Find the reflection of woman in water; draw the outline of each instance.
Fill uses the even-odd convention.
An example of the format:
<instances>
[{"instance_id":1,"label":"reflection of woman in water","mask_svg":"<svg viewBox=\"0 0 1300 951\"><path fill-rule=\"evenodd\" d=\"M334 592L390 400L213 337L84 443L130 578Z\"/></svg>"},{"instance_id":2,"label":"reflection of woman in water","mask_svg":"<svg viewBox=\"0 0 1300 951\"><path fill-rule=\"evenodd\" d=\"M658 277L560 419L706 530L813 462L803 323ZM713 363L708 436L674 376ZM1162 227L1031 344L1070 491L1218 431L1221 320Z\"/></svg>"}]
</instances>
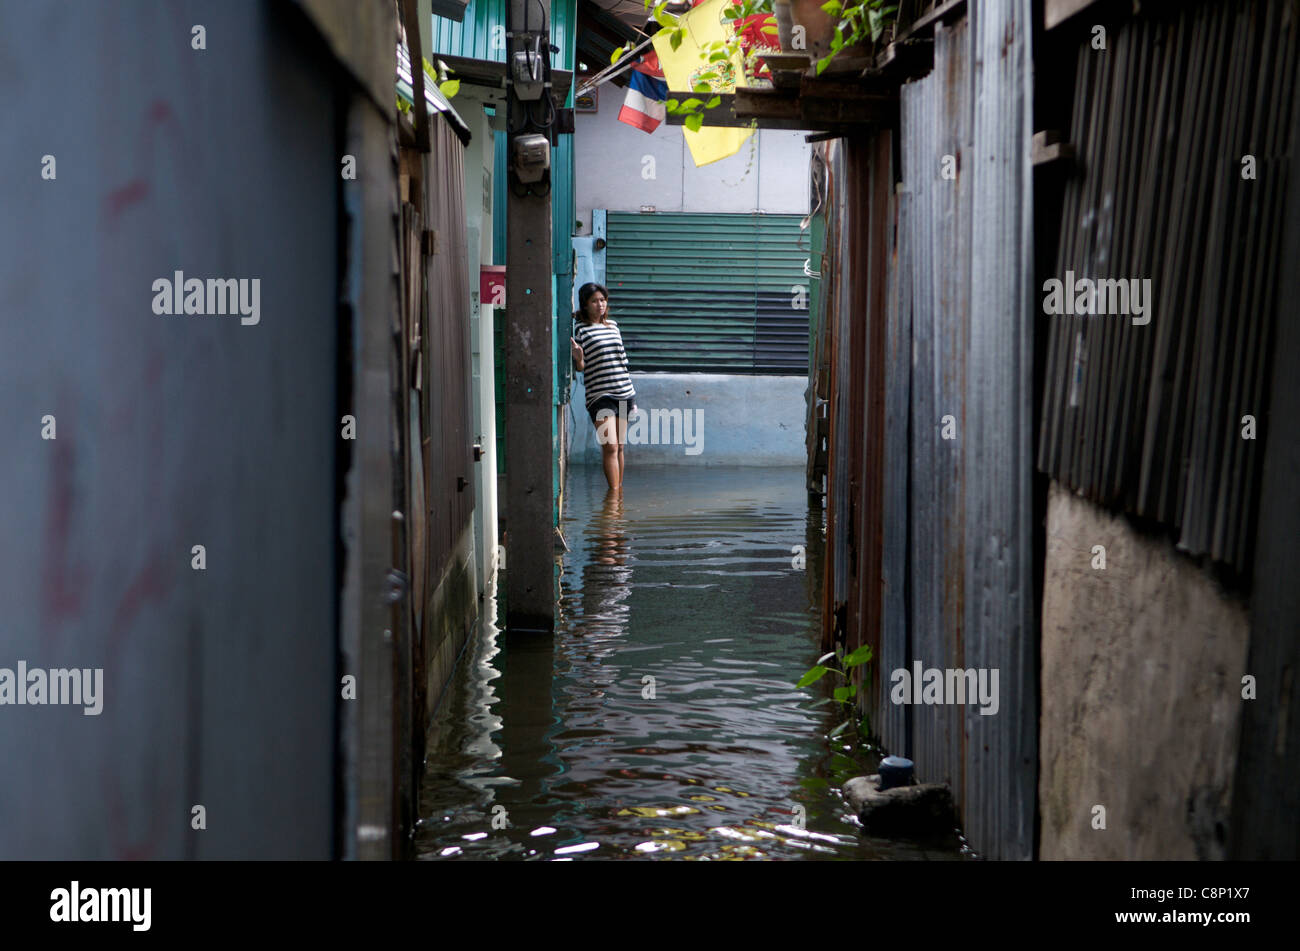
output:
<instances>
[{"instance_id":1,"label":"reflection of woman in water","mask_svg":"<svg viewBox=\"0 0 1300 951\"><path fill-rule=\"evenodd\" d=\"M624 451L628 418L635 411L634 392L628 368L628 362L619 328L608 316L608 292L600 284L588 283L579 289L580 310L574 314L575 326L571 346L575 369L584 373L586 405L602 449L604 473L610 489L621 492L625 466Z\"/></svg>"},{"instance_id":2,"label":"reflection of woman in water","mask_svg":"<svg viewBox=\"0 0 1300 951\"><path fill-rule=\"evenodd\" d=\"M629 563L629 543L624 524L624 500L621 494L610 490L606 495L600 510L594 513L586 534L590 541L589 559L582 569L581 595L583 613L591 631L611 636L620 636L626 633L629 616L629 607L626 602L631 592L632 569Z\"/></svg>"}]
</instances>

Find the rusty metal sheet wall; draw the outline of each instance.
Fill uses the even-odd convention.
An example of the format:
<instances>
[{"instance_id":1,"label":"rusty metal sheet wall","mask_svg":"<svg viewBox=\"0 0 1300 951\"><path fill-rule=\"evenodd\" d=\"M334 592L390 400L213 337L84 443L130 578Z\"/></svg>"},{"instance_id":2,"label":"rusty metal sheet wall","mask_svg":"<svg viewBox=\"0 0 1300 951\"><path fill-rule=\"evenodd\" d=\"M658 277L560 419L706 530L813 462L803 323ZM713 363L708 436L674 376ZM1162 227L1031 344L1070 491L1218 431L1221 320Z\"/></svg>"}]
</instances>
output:
<instances>
[{"instance_id":1,"label":"rusty metal sheet wall","mask_svg":"<svg viewBox=\"0 0 1300 951\"><path fill-rule=\"evenodd\" d=\"M854 259L844 229L852 214L844 185L847 165L844 146L838 143L831 151L828 172L830 203L827 225L827 257L839 263L825 282L827 326L826 338L829 379L827 490L827 542L823 604L823 650L831 650L837 633L842 637L849 595L851 505L850 492L850 454L847 449L854 422L849 417L850 396L853 386L849 370L849 321L845 315L843 302L849 298L850 268L843 263Z\"/></svg>"},{"instance_id":2,"label":"rusty metal sheet wall","mask_svg":"<svg viewBox=\"0 0 1300 951\"><path fill-rule=\"evenodd\" d=\"M969 307L971 174L970 28L965 20L949 28L936 25L934 71L926 78L903 87L901 116L904 131L902 177L910 211L907 270L911 283L911 365L894 366L891 386L911 389L911 452L891 464L910 468L911 606L909 651L906 657L887 658L886 669L908 668L916 660L926 668L962 668L964 557L964 453L966 446L965 389ZM960 806L963 792L963 728L961 707L920 705L911 708L907 742L920 774L930 780L950 783ZM889 349L897 353L905 348L896 343Z\"/></svg>"},{"instance_id":3,"label":"rusty metal sheet wall","mask_svg":"<svg viewBox=\"0 0 1300 951\"><path fill-rule=\"evenodd\" d=\"M889 272L890 287L884 355L885 387L882 570L882 626L878 659L874 665L881 688L874 701L876 731L883 737L900 738L898 751L907 754L910 722L909 706L893 704L889 698L889 671L910 666L909 643L911 594L908 556L911 485L912 275L914 251L912 195L904 189L895 196L895 235ZM906 95L902 102L902 110L909 109Z\"/></svg>"},{"instance_id":4,"label":"rusty metal sheet wall","mask_svg":"<svg viewBox=\"0 0 1300 951\"><path fill-rule=\"evenodd\" d=\"M861 239L865 256L861 273L866 275L864 300L853 311L864 315L866 330L863 359L865 388L864 413L860 427L864 434L861 462L861 499L862 523L859 545L861 552L860 586L856 625L851 625L849 646L853 648L870 643L874 656L880 656L883 607L883 526L886 360L887 309L889 298L889 270L894 228L893 175L892 162L893 132L884 128L862 146L868 174L860 179L865 189L866 227ZM870 666L876 688L880 687L879 664Z\"/></svg>"}]
</instances>

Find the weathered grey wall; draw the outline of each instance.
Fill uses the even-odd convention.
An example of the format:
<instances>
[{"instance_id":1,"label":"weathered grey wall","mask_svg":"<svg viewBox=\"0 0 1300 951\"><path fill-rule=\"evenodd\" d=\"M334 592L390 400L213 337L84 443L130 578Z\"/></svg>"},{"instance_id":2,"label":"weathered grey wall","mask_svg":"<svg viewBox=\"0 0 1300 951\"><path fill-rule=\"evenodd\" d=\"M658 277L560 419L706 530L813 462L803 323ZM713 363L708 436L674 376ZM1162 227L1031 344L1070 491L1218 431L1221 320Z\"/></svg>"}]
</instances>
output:
<instances>
[{"instance_id":1,"label":"weathered grey wall","mask_svg":"<svg viewBox=\"0 0 1300 951\"><path fill-rule=\"evenodd\" d=\"M650 135L617 119L626 92L610 83L600 88L600 112L576 114L575 157L576 215L584 224L582 234L591 234L591 210L639 211L643 205L653 205L660 212L735 213L806 214L808 210L807 173L810 150L802 132L768 130L757 132L735 156L698 168L694 165L680 127L663 124ZM654 178L642 177L651 168Z\"/></svg>"},{"instance_id":2,"label":"weathered grey wall","mask_svg":"<svg viewBox=\"0 0 1300 951\"><path fill-rule=\"evenodd\" d=\"M805 462L804 392L808 381L802 377L711 374L633 373L632 378L638 410L680 410L684 427L666 429L677 442L670 444L628 444L624 451L628 464L780 466L798 466ZM586 399L581 375L576 376L569 407L571 432L568 459L573 464L600 465L602 450L585 407ZM692 413L691 443L688 447L684 423L686 413ZM666 428L662 415L657 429L663 439Z\"/></svg>"},{"instance_id":3,"label":"weathered grey wall","mask_svg":"<svg viewBox=\"0 0 1300 951\"><path fill-rule=\"evenodd\" d=\"M1248 629L1244 605L1226 596L1206 573L1162 537L1140 533L1127 521L1053 484L1049 500L1042 632L1041 763L1039 791L1042 859L1222 859L1236 752ZM1093 829L1093 808L1105 806L1106 829ZM1105 546L1105 570L1093 568L1095 545Z\"/></svg>"},{"instance_id":4,"label":"weathered grey wall","mask_svg":"<svg viewBox=\"0 0 1300 951\"><path fill-rule=\"evenodd\" d=\"M0 706L0 858L329 857L333 846L336 619L336 222L339 164L329 63L289 9L270 4L138 2L127 4L6 4L0 11L0 86L4 99L0 169L0 376L5 380L0 505L0 598L6 613L0 640L0 666L104 668L103 714L85 717L79 707ZM237 316L155 316L151 283L180 269L189 277L259 278L260 323L244 327ZM206 807L207 831L191 830L191 806ZM206 546L206 571L191 569L191 545ZM191 49L191 25L206 26L206 50ZM41 180L42 155L55 155L57 179ZM41 439L41 417L57 419L57 439Z\"/></svg>"}]
</instances>

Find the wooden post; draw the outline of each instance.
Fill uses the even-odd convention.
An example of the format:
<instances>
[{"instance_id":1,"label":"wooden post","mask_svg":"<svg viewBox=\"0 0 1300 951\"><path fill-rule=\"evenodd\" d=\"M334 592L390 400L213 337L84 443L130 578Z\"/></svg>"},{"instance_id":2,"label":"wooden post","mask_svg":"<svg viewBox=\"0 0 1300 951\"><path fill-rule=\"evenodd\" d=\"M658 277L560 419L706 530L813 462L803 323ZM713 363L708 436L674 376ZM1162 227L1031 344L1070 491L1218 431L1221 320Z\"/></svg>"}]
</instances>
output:
<instances>
[{"instance_id":1,"label":"wooden post","mask_svg":"<svg viewBox=\"0 0 1300 951\"><path fill-rule=\"evenodd\" d=\"M505 366L507 464L506 485L507 568L505 574L506 630L553 631L556 599L553 546L552 424L553 408L552 267L550 172L538 183L522 184L515 166L515 142L524 135L542 135L553 144L549 50L550 0L510 0L507 23L507 71L509 176ZM521 101L513 65L515 51L540 52L543 83L540 100Z\"/></svg>"}]
</instances>

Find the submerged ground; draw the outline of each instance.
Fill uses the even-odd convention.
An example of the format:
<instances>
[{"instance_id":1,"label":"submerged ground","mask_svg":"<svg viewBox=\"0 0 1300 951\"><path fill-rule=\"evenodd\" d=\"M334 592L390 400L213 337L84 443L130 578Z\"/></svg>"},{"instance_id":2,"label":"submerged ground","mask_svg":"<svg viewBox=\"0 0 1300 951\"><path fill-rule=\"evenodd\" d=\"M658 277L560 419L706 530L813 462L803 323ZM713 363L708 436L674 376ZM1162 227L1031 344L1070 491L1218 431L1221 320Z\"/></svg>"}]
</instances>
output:
<instances>
[{"instance_id":1,"label":"submerged ground","mask_svg":"<svg viewBox=\"0 0 1300 951\"><path fill-rule=\"evenodd\" d=\"M498 604L491 597L431 729L416 843L419 858L961 859L960 840L936 848L862 837L837 791L842 781L872 764L850 762L826 736L838 720L828 705L812 706L828 693L828 682L801 691L793 685L818 657L822 514L808 505L802 468L636 467L632 459L621 499L610 496L598 468L571 469L561 526L570 550L561 556L561 609L553 637L506 633L496 626ZM806 547L806 567L794 568L795 546Z\"/></svg>"}]
</instances>

